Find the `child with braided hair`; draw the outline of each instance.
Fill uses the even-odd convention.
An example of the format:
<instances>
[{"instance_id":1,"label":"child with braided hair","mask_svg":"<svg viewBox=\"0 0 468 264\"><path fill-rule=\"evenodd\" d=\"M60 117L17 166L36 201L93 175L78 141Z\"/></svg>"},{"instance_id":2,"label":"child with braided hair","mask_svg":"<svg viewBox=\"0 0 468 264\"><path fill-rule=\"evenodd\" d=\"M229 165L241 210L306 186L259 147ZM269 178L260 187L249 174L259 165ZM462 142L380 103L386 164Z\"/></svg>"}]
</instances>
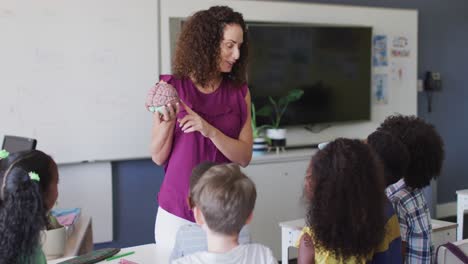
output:
<instances>
[{"instance_id":1,"label":"child with braided hair","mask_svg":"<svg viewBox=\"0 0 468 264\"><path fill-rule=\"evenodd\" d=\"M41 249L40 240L41 231L45 230L48 223L47 213L54 205L58 195L57 185L58 183L58 171L57 166L51 157L41 151L36 150L20 152L11 154L4 150L0 151L0 263L29 263L39 264L46 263L45 257Z\"/></svg>"}]
</instances>

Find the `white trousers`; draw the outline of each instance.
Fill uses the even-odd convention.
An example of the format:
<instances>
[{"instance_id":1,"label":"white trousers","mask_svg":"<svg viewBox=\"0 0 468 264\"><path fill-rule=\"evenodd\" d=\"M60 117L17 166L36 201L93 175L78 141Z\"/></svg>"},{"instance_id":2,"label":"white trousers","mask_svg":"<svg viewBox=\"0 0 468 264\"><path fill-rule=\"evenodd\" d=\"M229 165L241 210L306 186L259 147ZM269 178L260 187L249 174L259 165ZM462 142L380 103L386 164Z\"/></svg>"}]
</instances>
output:
<instances>
[{"instance_id":1,"label":"white trousers","mask_svg":"<svg viewBox=\"0 0 468 264\"><path fill-rule=\"evenodd\" d=\"M175 242L176 234L179 228L184 225L189 224L193 224L193 222L187 220L174 215L168 212L159 206L158 209L155 224L155 241L158 246L158 251L160 250L164 252L163 254L169 256L172 252Z\"/></svg>"}]
</instances>

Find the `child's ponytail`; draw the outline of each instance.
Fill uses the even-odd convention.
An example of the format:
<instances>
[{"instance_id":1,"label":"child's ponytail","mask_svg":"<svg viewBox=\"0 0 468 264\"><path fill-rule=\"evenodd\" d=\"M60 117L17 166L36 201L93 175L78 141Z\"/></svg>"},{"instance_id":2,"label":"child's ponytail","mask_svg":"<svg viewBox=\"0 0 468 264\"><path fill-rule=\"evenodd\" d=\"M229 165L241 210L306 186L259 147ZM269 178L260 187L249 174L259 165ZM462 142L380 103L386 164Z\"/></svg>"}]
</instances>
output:
<instances>
[{"instance_id":1,"label":"child's ponytail","mask_svg":"<svg viewBox=\"0 0 468 264\"><path fill-rule=\"evenodd\" d=\"M41 180L50 182L50 162L52 159L47 155L39 151L30 151L26 152L16 153L5 159L0 160L0 180L1 185L0 194L0 264L7 263L34 263L34 254L40 245L40 237L41 231L45 229L47 221L46 216L46 209L42 198L43 193ZM37 169L42 173L33 172L39 177L39 182L35 176L31 177L31 172Z\"/></svg>"}]
</instances>

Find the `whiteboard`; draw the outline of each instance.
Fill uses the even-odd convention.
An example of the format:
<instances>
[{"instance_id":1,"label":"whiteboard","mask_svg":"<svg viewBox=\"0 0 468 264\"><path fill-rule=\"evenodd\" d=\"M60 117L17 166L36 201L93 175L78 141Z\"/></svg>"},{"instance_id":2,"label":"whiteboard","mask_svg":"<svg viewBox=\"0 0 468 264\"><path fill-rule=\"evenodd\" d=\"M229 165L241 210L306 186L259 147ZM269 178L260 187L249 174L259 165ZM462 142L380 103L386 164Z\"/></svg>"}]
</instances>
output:
<instances>
[{"instance_id":1,"label":"whiteboard","mask_svg":"<svg viewBox=\"0 0 468 264\"><path fill-rule=\"evenodd\" d=\"M379 74L388 74L388 102L384 104L371 104L371 121L343 123L336 124L320 132L312 133L300 127L289 127L287 133L287 142L289 146L298 145L303 145L328 141L338 137L363 138L375 130L378 126L387 116L397 113L408 115L417 115L417 52L418 11L409 9L380 8L344 5L333 5L276 1L241 1L219 0L199 0L195 1L173 0L161 0L160 13L160 22L161 72L168 72L171 68L171 60L170 56L171 46L170 37L172 33L170 19L186 17L201 9L206 9L214 5L227 5L242 13L246 21L265 22L274 22L301 23L327 25L364 26L372 27L373 35L385 35L388 39L387 44L390 51L393 40L401 36L408 40L408 44L405 48L411 52L407 58L388 58L390 63L396 63L404 69L404 76L399 80L392 80L392 65L372 69L372 75Z\"/></svg>"},{"instance_id":2,"label":"whiteboard","mask_svg":"<svg viewBox=\"0 0 468 264\"><path fill-rule=\"evenodd\" d=\"M158 56L158 1L152 0L65 0L1 0L0 11L0 30L1 34L0 49L0 140L5 134L36 138L38 142L37 148L51 154L60 164L94 160L115 160L148 157L151 127L151 115L143 108L147 91L159 77Z\"/></svg>"}]
</instances>

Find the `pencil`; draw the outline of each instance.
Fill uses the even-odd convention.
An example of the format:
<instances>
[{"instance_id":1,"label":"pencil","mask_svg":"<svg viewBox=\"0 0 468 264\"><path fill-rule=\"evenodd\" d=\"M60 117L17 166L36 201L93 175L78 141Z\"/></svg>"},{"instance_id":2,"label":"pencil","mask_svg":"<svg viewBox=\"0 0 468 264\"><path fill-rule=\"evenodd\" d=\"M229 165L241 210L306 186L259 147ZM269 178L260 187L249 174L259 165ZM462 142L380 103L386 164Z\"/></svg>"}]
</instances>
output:
<instances>
[{"instance_id":1,"label":"pencil","mask_svg":"<svg viewBox=\"0 0 468 264\"><path fill-rule=\"evenodd\" d=\"M135 251L131 251L131 252L121 254L110 257L106 259L106 261L110 261L116 259L130 255L135 253Z\"/></svg>"}]
</instances>

